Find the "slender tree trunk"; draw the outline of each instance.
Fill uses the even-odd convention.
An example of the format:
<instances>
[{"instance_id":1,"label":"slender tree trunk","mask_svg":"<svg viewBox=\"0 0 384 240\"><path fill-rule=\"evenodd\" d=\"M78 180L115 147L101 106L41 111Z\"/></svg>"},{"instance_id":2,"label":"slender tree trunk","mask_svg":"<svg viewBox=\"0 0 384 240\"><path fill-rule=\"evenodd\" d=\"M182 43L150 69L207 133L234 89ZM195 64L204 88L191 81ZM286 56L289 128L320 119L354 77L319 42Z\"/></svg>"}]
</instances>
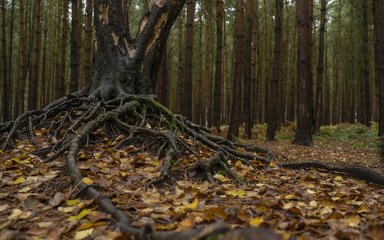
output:
<instances>
[{"instance_id":1,"label":"slender tree trunk","mask_svg":"<svg viewBox=\"0 0 384 240\"><path fill-rule=\"evenodd\" d=\"M280 72L281 74L281 57L282 35L282 26L283 8L284 4L283 0L276 0L275 31L275 37L274 54L272 79L271 84L271 90L269 96L268 107L267 112L268 112L267 116L267 120L268 126L266 134L266 139L269 141L274 140L276 129L277 131L280 116L278 115L282 113L283 109L279 109L279 85L281 81Z\"/></svg>"},{"instance_id":2,"label":"slender tree trunk","mask_svg":"<svg viewBox=\"0 0 384 240\"><path fill-rule=\"evenodd\" d=\"M42 64L41 79L40 98L39 105L42 106L48 104L47 97L48 99L47 92L48 93L46 76L47 70L47 65L46 61L47 55L47 36L48 32L47 23L47 17L45 17L45 24L43 32L43 47L42 51L43 53L42 60Z\"/></svg>"},{"instance_id":3,"label":"slender tree trunk","mask_svg":"<svg viewBox=\"0 0 384 240\"><path fill-rule=\"evenodd\" d=\"M87 0L86 3L86 13L85 34L85 46L84 63L85 61L84 68L84 81L86 84L90 82L92 77L91 67L92 65L92 14L93 0Z\"/></svg>"},{"instance_id":4,"label":"slender tree trunk","mask_svg":"<svg viewBox=\"0 0 384 240\"><path fill-rule=\"evenodd\" d=\"M362 40L363 60L363 66L362 64L363 71L364 93L365 116L364 120L364 124L370 127L372 118L371 113L371 98L370 91L371 93L370 86L370 73L369 68L370 64L369 43L368 30L369 32L368 21L368 2L366 1L362 1L362 17L363 15L362 24L363 36Z\"/></svg>"},{"instance_id":5,"label":"slender tree trunk","mask_svg":"<svg viewBox=\"0 0 384 240\"><path fill-rule=\"evenodd\" d=\"M60 72L59 78L57 84L56 82L57 88L57 97L61 97L65 95L66 93L66 69L67 49L68 29L69 29L68 22L68 1L62 1L62 32L61 45L60 50L61 48L60 59L61 57L60 64L60 68L59 72Z\"/></svg>"},{"instance_id":6,"label":"slender tree trunk","mask_svg":"<svg viewBox=\"0 0 384 240\"><path fill-rule=\"evenodd\" d=\"M11 118L14 107L15 109L16 101L15 102L14 99L15 92L11 91L11 89L14 90L14 86L17 81L14 81L13 66L13 58L14 60L13 51L14 47L15 49L14 40L14 33L15 5L15 0L11 0L11 14L10 18L9 39L9 46L8 54L9 52L8 68L7 66L8 73L8 77L9 93L13 93L9 95L9 105L13 107L9 108L8 111L9 118Z\"/></svg>"},{"instance_id":7,"label":"slender tree trunk","mask_svg":"<svg viewBox=\"0 0 384 240\"><path fill-rule=\"evenodd\" d=\"M297 30L298 34L297 41L297 58L298 69L297 98L297 128L293 144L312 146L313 144L311 133L312 131L311 106L313 104L311 100L313 96L310 96L312 85L311 62L311 40L312 32L311 34L310 7L309 0L297 0Z\"/></svg>"},{"instance_id":8,"label":"slender tree trunk","mask_svg":"<svg viewBox=\"0 0 384 240\"><path fill-rule=\"evenodd\" d=\"M7 45L6 36L6 5L7 1L6 0L2 0L1 3L1 19L2 23L1 28L1 58L2 62L1 66L2 88L2 118L3 122L9 120L9 82L7 74L8 73L7 66L7 53L6 49Z\"/></svg>"},{"instance_id":9,"label":"slender tree trunk","mask_svg":"<svg viewBox=\"0 0 384 240\"><path fill-rule=\"evenodd\" d=\"M214 114L213 123L216 128L220 131L221 120L221 116L222 88L222 76L223 54L223 28L224 20L223 22L224 8L224 4L223 0L216 0L216 19L217 39L216 58L216 62L214 92L214 110L213 108Z\"/></svg>"},{"instance_id":10,"label":"slender tree trunk","mask_svg":"<svg viewBox=\"0 0 384 240\"><path fill-rule=\"evenodd\" d=\"M234 45L235 57L235 75L233 81L232 88L233 92L232 97L232 105L229 130L228 134L228 138L231 139L234 137L238 137L239 133L239 129L241 117L240 115L241 105L241 85L243 77L243 57L244 53L243 49L244 45L244 0L236 0L236 9L235 32L235 41Z\"/></svg>"},{"instance_id":11,"label":"slender tree trunk","mask_svg":"<svg viewBox=\"0 0 384 240\"><path fill-rule=\"evenodd\" d=\"M74 92L78 89L79 81L79 66L80 50L79 45L80 39L79 18L79 1L77 0L71 0L72 7L71 12L72 13L71 18L71 40L70 65L70 92Z\"/></svg>"},{"instance_id":12,"label":"slender tree trunk","mask_svg":"<svg viewBox=\"0 0 384 240\"><path fill-rule=\"evenodd\" d=\"M168 65L167 61L168 57L167 52L167 43L163 48L164 53L162 58L158 76L157 81L157 86L156 90L157 100L166 107L168 104L168 91L169 93L168 84Z\"/></svg>"},{"instance_id":13,"label":"slender tree trunk","mask_svg":"<svg viewBox=\"0 0 384 240\"><path fill-rule=\"evenodd\" d=\"M25 91L26 71L26 55L25 50L26 46L25 25L25 17L24 4L24 0L20 0L19 3L19 29L20 33L19 40L19 67L17 83L17 87L16 102L17 107L15 109L15 116L18 115L24 111L24 95Z\"/></svg>"},{"instance_id":14,"label":"slender tree trunk","mask_svg":"<svg viewBox=\"0 0 384 240\"><path fill-rule=\"evenodd\" d=\"M382 137L384 136L384 14L383 16L384 8L384 1L380 0L374 0L374 13L375 25L374 23L375 29L375 58L376 78L376 82L378 87L379 99L379 128L378 135Z\"/></svg>"},{"instance_id":15,"label":"slender tree trunk","mask_svg":"<svg viewBox=\"0 0 384 240\"><path fill-rule=\"evenodd\" d=\"M243 113L243 117L245 121L245 136L250 139L252 136L253 119L252 118L252 90L253 86L252 81L253 81L252 76L252 45L254 22L253 10L254 6L254 1L247 1L247 18L245 46L246 49L244 55L245 55L244 64L244 72L243 85L244 91Z\"/></svg>"},{"instance_id":16,"label":"slender tree trunk","mask_svg":"<svg viewBox=\"0 0 384 240\"><path fill-rule=\"evenodd\" d=\"M38 92L39 86L40 64L40 56L41 34L41 0L36 0L35 3L35 29L34 33L33 56L33 62L32 75L32 79L30 87L29 104L29 110L33 110L38 108Z\"/></svg>"},{"instance_id":17,"label":"slender tree trunk","mask_svg":"<svg viewBox=\"0 0 384 240\"><path fill-rule=\"evenodd\" d=\"M317 78L316 95L315 110L315 114L314 133L319 132L320 128L321 118L321 113L323 109L322 107L323 87L324 65L324 61L325 39L325 32L326 16L326 12L327 0L321 0L320 19L319 43L318 63L317 70Z\"/></svg>"},{"instance_id":18,"label":"slender tree trunk","mask_svg":"<svg viewBox=\"0 0 384 240\"><path fill-rule=\"evenodd\" d=\"M183 47L183 35L184 37L183 30L184 30L183 26L184 18L184 14L181 14L181 15L178 21L178 27L177 25L178 31L178 59L177 84L177 90L178 88L177 97L177 112L181 113L182 112L182 108L183 88L184 84L183 83L184 71L184 67L182 63L184 62Z\"/></svg>"},{"instance_id":19,"label":"slender tree trunk","mask_svg":"<svg viewBox=\"0 0 384 240\"><path fill-rule=\"evenodd\" d=\"M186 44L184 70L185 70L184 77L183 97L182 100L182 113L187 119L192 119L192 94L193 66L192 68L193 62L193 29L195 14L195 0L187 0L187 21Z\"/></svg>"}]
</instances>

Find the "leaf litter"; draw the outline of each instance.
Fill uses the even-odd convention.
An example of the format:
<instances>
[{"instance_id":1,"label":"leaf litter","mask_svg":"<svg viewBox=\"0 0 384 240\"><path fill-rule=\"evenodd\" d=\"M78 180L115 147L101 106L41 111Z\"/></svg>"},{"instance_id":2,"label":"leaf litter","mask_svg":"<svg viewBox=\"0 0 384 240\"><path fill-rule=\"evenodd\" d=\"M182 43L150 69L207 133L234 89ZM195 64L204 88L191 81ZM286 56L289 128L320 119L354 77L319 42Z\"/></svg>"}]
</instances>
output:
<instances>
[{"instance_id":1,"label":"leaf litter","mask_svg":"<svg viewBox=\"0 0 384 240\"><path fill-rule=\"evenodd\" d=\"M132 155L128 153L137 149L131 145L119 150L113 149L117 141L107 139L85 147L79 154L78 159L84 183L88 185L95 185L121 209L128 213L134 227L144 227L149 224L157 231L183 230L209 224L218 221L224 221L234 228L239 228L251 226L271 229L283 239L381 239L384 234L384 190L382 186L371 184L345 176L314 169L304 170L293 170L281 169L272 164L267 167L246 166L239 161L231 162L231 168L246 184L233 180L226 172L218 171L213 177L215 183L203 181L197 176L190 176L189 168L193 167L196 160L212 155L209 150L199 152L184 157L166 181L160 187L146 184L158 175L157 169L161 161L151 153L143 152ZM1 153L0 174L0 219L1 239L27 238L36 239L130 239L130 237L116 231L114 227L111 215L104 213L93 200L86 200L82 194L72 187L71 178L65 174L65 162L63 158L47 164L41 158L26 154L35 148L26 141L18 141L16 149ZM350 161L361 161L361 156L372 156L372 152L360 150L360 155L354 150L345 150L346 155L339 158L342 154L336 152L337 146L325 151L324 148L306 148L289 145L284 141L265 144L290 160L321 156L320 160L327 159L339 162L341 158Z\"/></svg>"}]
</instances>

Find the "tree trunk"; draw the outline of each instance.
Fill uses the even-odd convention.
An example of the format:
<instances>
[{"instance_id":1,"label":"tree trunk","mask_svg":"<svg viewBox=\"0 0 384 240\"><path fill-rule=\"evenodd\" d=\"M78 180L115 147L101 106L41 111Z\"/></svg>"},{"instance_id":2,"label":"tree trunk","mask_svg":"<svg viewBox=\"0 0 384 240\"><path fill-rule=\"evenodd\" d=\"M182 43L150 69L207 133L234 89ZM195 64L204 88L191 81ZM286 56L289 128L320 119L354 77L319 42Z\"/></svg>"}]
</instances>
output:
<instances>
[{"instance_id":1,"label":"tree trunk","mask_svg":"<svg viewBox=\"0 0 384 240\"><path fill-rule=\"evenodd\" d=\"M321 0L320 19L319 43L318 63L317 70L317 78L316 95L315 110L315 114L314 131L315 133L320 131L321 115L322 110L323 88L323 81L324 65L324 61L325 39L325 32L326 16L326 12L327 0Z\"/></svg>"},{"instance_id":2,"label":"tree trunk","mask_svg":"<svg viewBox=\"0 0 384 240\"><path fill-rule=\"evenodd\" d=\"M93 0L87 0L86 3L86 13L85 34L85 43L84 60L85 64L84 65L84 81L86 84L90 83L92 76L91 68L92 66L92 16Z\"/></svg>"},{"instance_id":3,"label":"tree trunk","mask_svg":"<svg viewBox=\"0 0 384 240\"><path fill-rule=\"evenodd\" d=\"M19 29L20 33L19 40L19 69L18 74L17 85L16 90L17 88L16 101L15 114L13 115L18 115L24 111L24 95L25 91L26 69L26 55L25 51L26 45L25 27L25 23L24 0L20 0L19 3Z\"/></svg>"},{"instance_id":4,"label":"tree trunk","mask_svg":"<svg viewBox=\"0 0 384 240\"><path fill-rule=\"evenodd\" d=\"M62 34L60 50L61 50L60 57L61 61L60 59L59 76L58 81L56 84L57 89L56 87L57 98L64 96L66 93L65 85L66 79L66 69L67 49L67 45L68 27L69 29L68 22L68 1L62 1Z\"/></svg>"},{"instance_id":5,"label":"tree trunk","mask_svg":"<svg viewBox=\"0 0 384 240\"><path fill-rule=\"evenodd\" d=\"M33 110L38 108L38 93L39 85L40 63L40 56L41 34L41 0L36 0L35 3L35 29L34 33L33 54L32 79L30 87L29 102L29 110Z\"/></svg>"},{"instance_id":6,"label":"tree trunk","mask_svg":"<svg viewBox=\"0 0 384 240\"><path fill-rule=\"evenodd\" d=\"M9 92L11 92L10 89L15 90L15 88L14 87L17 81L12 81L14 80L13 73L13 58L14 60L13 51L14 47L15 49L14 38L14 30L15 10L15 0L11 0L11 10L9 36L9 51L8 49L9 54L8 67L7 66L8 74L8 80ZM15 105L14 96L17 94L13 91L11 95L9 95L9 100L8 100L10 107L12 104L13 108L9 108L8 111L8 118L10 119L14 108L16 104ZM15 114L13 117L17 117Z\"/></svg>"},{"instance_id":7,"label":"tree trunk","mask_svg":"<svg viewBox=\"0 0 384 240\"><path fill-rule=\"evenodd\" d=\"M269 141L274 140L280 117L279 114L283 113L283 109L279 109L279 87L281 80L280 74L281 72L281 57L282 35L282 26L283 8L284 4L283 0L276 0L275 31L274 57L273 64L273 72L271 84L271 90L268 96L269 98L267 112L268 112L267 116L267 120L268 126L266 134L266 139Z\"/></svg>"},{"instance_id":8,"label":"tree trunk","mask_svg":"<svg viewBox=\"0 0 384 240\"><path fill-rule=\"evenodd\" d=\"M161 60L161 64L157 78L157 86L156 91L157 99L162 105L167 106L168 106L168 96L169 92L168 85L168 64L167 59L168 61L167 48L167 43L166 45L162 47L164 48L164 52L163 56Z\"/></svg>"},{"instance_id":9,"label":"tree trunk","mask_svg":"<svg viewBox=\"0 0 384 240\"><path fill-rule=\"evenodd\" d=\"M193 74L193 33L194 35L193 29L195 14L195 0L187 0L187 26L186 37L184 71L185 69L184 76L183 96L182 101L182 114L188 119L192 120L192 94L193 90L192 86Z\"/></svg>"},{"instance_id":10,"label":"tree trunk","mask_svg":"<svg viewBox=\"0 0 384 240\"><path fill-rule=\"evenodd\" d=\"M72 12L71 27L71 42L70 63L70 92L74 92L78 89L79 81L79 66L80 50L79 45L80 39L79 18L79 1L77 0L71 0L72 7L71 14Z\"/></svg>"},{"instance_id":11,"label":"tree trunk","mask_svg":"<svg viewBox=\"0 0 384 240\"><path fill-rule=\"evenodd\" d=\"M234 45L235 63L235 75L233 81L232 88L233 92L232 97L232 105L229 130L228 134L228 138L231 139L234 137L238 137L239 133L241 106L241 87L243 75L243 63L244 31L244 0L236 0L236 9L235 32L235 41Z\"/></svg>"},{"instance_id":12,"label":"tree trunk","mask_svg":"<svg viewBox=\"0 0 384 240\"><path fill-rule=\"evenodd\" d=\"M309 146L313 145L311 133L312 131L311 106L313 104L311 100L313 96L310 96L312 85L311 62L311 40L312 32L311 34L310 7L309 1L305 0L297 0L297 39L297 58L298 72L297 95L297 128L294 140L293 141L294 144Z\"/></svg>"},{"instance_id":13,"label":"tree trunk","mask_svg":"<svg viewBox=\"0 0 384 240\"><path fill-rule=\"evenodd\" d=\"M163 50L161 47L165 44L171 28L178 14L181 10L186 0L178 1L152 0L149 5L149 9L141 21L138 33L136 39L130 39L131 34L126 32L128 27L123 24L123 10L121 1L107 0L95 0L94 8L95 14L94 22L96 31L95 62L93 76L93 80L89 88L90 93L96 97L105 100L121 96L133 94L152 94L156 86L156 81Z\"/></svg>"},{"instance_id":14,"label":"tree trunk","mask_svg":"<svg viewBox=\"0 0 384 240\"><path fill-rule=\"evenodd\" d=\"M375 29L375 58L376 78L376 82L378 87L377 91L379 94L379 128L378 135L382 137L384 136L384 14L383 16L384 8L384 1L380 0L374 0L374 13L375 25L374 23Z\"/></svg>"},{"instance_id":15,"label":"tree trunk","mask_svg":"<svg viewBox=\"0 0 384 240\"><path fill-rule=\"evenodd\" d=\"M362 64L363 71L362 78L363 76L364 88L364 99L365 111L364 124L368 126L370 126L372 121L371 110L370 77L370 73L369 69L370 63L369 40L369 35L368 37L369 32L368 21L368 5L367 1L362 1L362 24L363 36L362 40L363 62L363 66Z\"/></svg>"},{"instance_id":16,"label":"tree trunk","mask_svg":"<svg viewBox=\"0 0 384 240\"><path fill-rule=\"evenodd\" d=\"M216 0L216 21L217 37L216 60L215 78L214 91L214 107L213 111L214 111L213 125L218 129L220 129L221 122L221 118L222 88L222 81L223 49L223 28L224 20L223 22L224 10L224 4L223 0Z\"/></svg>"},{"instance_id":17,"label":"tree trunk","mask_svg":"<svg viewBox=\"0 0 384 240\"><path fill-rule=\"evenodd\" d=\"M252 90L253 86L252 81L253 81L252 74L252 45L254 22L253 10L254 6L254 1L247 1L247 24L245 44L246 49L244 55L244 72L243 85L244 91L243 114L243 118L245 122L245 136L250 139L252 136L253 119L252 116Z\"/></svg>"},{"instance_id":18,"label":"tree trunk","mask_svg":"<svg viewBox=\"0 0 384 240\"><path fill-rule=\"evenodd\" d=\"M1 58L2 62L1 66L2 88L2 118L3 122L9 120L9 103L10 105L9 98L9 82L7 74L8 70L7 69L7 55L6 46L7 48L6 41L6 0L2 0L1 5L1 19L2 23L1 28Z\"/></svg>"}]
</instances>

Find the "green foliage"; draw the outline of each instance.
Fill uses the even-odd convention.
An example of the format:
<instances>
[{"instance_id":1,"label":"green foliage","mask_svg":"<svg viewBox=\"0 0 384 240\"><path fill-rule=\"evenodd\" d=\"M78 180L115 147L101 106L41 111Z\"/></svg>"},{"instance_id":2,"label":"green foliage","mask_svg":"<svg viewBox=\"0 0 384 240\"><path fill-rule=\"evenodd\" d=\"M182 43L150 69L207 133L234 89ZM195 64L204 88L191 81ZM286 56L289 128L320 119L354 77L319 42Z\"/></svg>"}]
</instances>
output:
<instances>
[{"instance_id":1,"label":"green foliage","mask_svg":"<svg viewBox=\"0 0 384 240\"><path fill-rule=\"evenodd\" d=\"M370 128L366 126L359 124L340 124L333 126L325 126L321 127L320 132L317 136L318 139L331 140L339 141L344 143L351 144L355 147L360 148L375 148L377 144L378 140L377 135L377 125L375 124Z\"/></svg>"}]
</instances>

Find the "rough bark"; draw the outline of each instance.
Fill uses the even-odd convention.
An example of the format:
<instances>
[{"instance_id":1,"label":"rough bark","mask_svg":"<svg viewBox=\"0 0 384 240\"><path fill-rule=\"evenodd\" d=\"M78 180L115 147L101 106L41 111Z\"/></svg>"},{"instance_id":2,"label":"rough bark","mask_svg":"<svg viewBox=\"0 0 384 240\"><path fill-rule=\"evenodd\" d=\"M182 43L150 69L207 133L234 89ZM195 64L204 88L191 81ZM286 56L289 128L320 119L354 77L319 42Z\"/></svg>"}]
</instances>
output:
<instances>
[{"instance_id":1,"label":"rough bark","mask_svg":"<svg viewBox=\"0 0 384 240\"><path fill-rule=\"evenodd\" d=\"M80 43L79 14L80 9L78 0L71 0L72 9L71 10L71 31L70 44L71 48L70 53L70 92L74 92L78 89L79 81L79 69L80 47L79 48Z\"/></svg>"},{"instance_id":2,"label":"rough bark","mask_svg":"<svg viewBox=\"0 0 384 240\"><path fill-rule=\"evenodd\" d=\"M142 20L136 38L130 39L131 34L126 32L128 27L124 25L122 2L118 1L95 0L94 9L95 14L94 21L96 32L95 41L95 62L93 72L93 80L89 89L93 96L105 100L129 94L152 94L156 86L156 82L160 62L162 55L162 49L172 26L185 1L169 1L163 0L151 1L149 8Z\"/></svg>"},{"instance_id":3,"label":"rough bark","mask_svg":"<svg viewBox=\"0 0 384 240\"><path fill-rule=\"evenodd\" d=\"M5 121L9 119L9 86L8 74L7 65L7 53L6 49L7 45L6 34L6 0L2 0L1 3L1 23L2 21L1 28L1 56L2 64L1 68L2 90L2 117L3 121Z\"/></svg>"},{"instance_id":4,"label":"rough bark","mask_svg":"<svg viewBox=\"0 0 384 240\"><path fill-rule=\"evenodd\" d=\"M193 89L192 85L193 75L193 40L194 30L193 32L195 13L195 0L187 0L187 25L185 50L184 73L183 98L182 96L182 114L189 119L192 119L192 95Z\"/></svg>"},{"instance_id":5,"label":"rough bark","mask_svg":"<svg viewBox=\"0 0 384 240\"><path fill-rule=\"evenodd\" d=\"M26 44L25 27L25 19L24 4L24 0L20 0L19 3L19 27L20 31L19 42L19 68L17 82L17 87L16 87L18 94L16 94L16 100L15 115L17 115L23 112L24 110L24 94L25 90L26 70L26 57L25 48Z\"/></svg>"},{"instance_id":6,"label":"rough bark","mask_svg":"<svg viewBox=\"0 0 384 240\"><path fill-rule=\"evenodd\" d=\"M375 29L375 58L376 78L376 82L378 87L379 99L379 128L378 135L382 137L384 136L384 14L383 16L384 8L384 1L378 0L374 0L374 13L375 25L374 23Z\"/></svg>"},{"instance_id":7,"label":"rough bark","mask_svg":"<svg viewBox=\"0 0 384 240\"><path fill-rule=\"evenodd\" d=\"M368 37L369 32L368 21L368 1L362 1L362 29L363 31L362 46L363 63L362 67L363 73L362 75L363 79L362 79L364 86L364 107L365 111L364 124L370 127L372 119L371 112L371 102L370 77L370 73L369 69L370 63L369 40L369 35Z\"/></svg>"},{"instance_id":8,"label":"rough bark","mask_svg":"<svg viewBox=\"0 0 384 240\"><path fill-rule=\"evenodd\" d=\"M320 128L322 107L323 95L324 62L325 40L325 34L326 16L326 12L327 0L321 0L320 5L321 3L320 12L320 19L319 40L318 53L317 76L316 97L315 108L315 112L314 133L319 132Z\"/></svg>"},{"instance_id":9,"label":"rough bark","mask_svg":"<svg viewBox=\"0 0 384 240\"><path fill-rule=\"evenodd\" d=\"M234 45L235 63L235 73L232 85L232 91L233 89L232 98L232 105L230 117L230 124L228 134L228 138L238 137L239 133L239 129L241 117L240 115L241 111L241 87L243 76L243 58L244 50L243 52L244 42L244 0L236 0L236 9L235 32L235 41Z\"/></svg>"},{"instance_id":10,"label":"rough bark","mask_svg":"<svg viewBox=\"0 0 384 240\"><path fill-rule=\"evenodd\" d=\"M220 129L221 121L221 115L222 89L223 57L223 28L224 20L223 22L224 8L224 4L223 0L216 0L216 24L217 36L216 59L215 77L214 90L214 107L213 111L214 111L213 125L218 129Z\"/></svg>"},{"instance_id":11,"label":"rough bark","mask_svg":"<svg viewBox=\"0 0 384 240\"><path fill-rule=\"evenodd\" d=\"M266 135L266 140L270 141L275 139L275 133L278 127L279 120L280 116L279 116L283 111L283 109L279 109L279 87L281 80L281 58L282 36L282 26L283 10L284 2L281 0L276 0L276 4L275 9L276 9L275 20L275 37L273 66L273 70L271 82L271 90L269 95L268 106L267 122L268 124Z\"/></svg>"},{"instance_id":12,"label":"rough bark","mask_svg":"<svg viewBox=\"0 0 384 240\"><path fill-rule=\"evenodd\" d=\"M243 118L245 122L245 136L250 139L252 136L253 119L252 116L252 100L253 102L252 93L253 84L252 71L252 45L254 22L253 10L254 6L254 1L247 1L246 12L246 32L245 43L244 62L244 66L243 91L244 95L243 108Z\"/></svg>"},{"instance_id":13,"label":"rough bark","mask_svg":"<svg viewBox=\"0 0 384 240\"><path fill-rule=\"evenodd\" d=\"M312 32L311 34L310 7L309 1L305 0L299 0L296 2L297 6L297 59L298 71L297 94L297 127L295 137L293 141L294 144L310 146L313 145L312 137L311 134L312 130L311 107L312 103L310 94L312 90L311 57L311 40Z\"/></svg>"},{"instance_id":14,"label":"rough bark","mask_svg":"<svg viewBox=\"0 0 384 240\"><path fill-rule=\"evenodd\" d=\"M85 34L85 44L84 59L85 63L84 68L84 82L87 84L91 82L92 74L91 70L92 62L92 18L93 0L87 0L86 3L86 13Z\"/></svg>"},{"instance_id":15,"label":"rough bark","mask_svg":"<svg viewBox=\"0 0 384 240\"><path fill-rule=\"evenodd\" d=\"M29 110L33 110L38 108L38 92L39 86L40 64L40 57L41 35L41 15L42 13L41 8L41 4L42 4L41 0L36 0L35 3L35 24L33 50L33 58L32 75L32 79L30 87L29 98Z\"/></svg>"}]
</instances>

